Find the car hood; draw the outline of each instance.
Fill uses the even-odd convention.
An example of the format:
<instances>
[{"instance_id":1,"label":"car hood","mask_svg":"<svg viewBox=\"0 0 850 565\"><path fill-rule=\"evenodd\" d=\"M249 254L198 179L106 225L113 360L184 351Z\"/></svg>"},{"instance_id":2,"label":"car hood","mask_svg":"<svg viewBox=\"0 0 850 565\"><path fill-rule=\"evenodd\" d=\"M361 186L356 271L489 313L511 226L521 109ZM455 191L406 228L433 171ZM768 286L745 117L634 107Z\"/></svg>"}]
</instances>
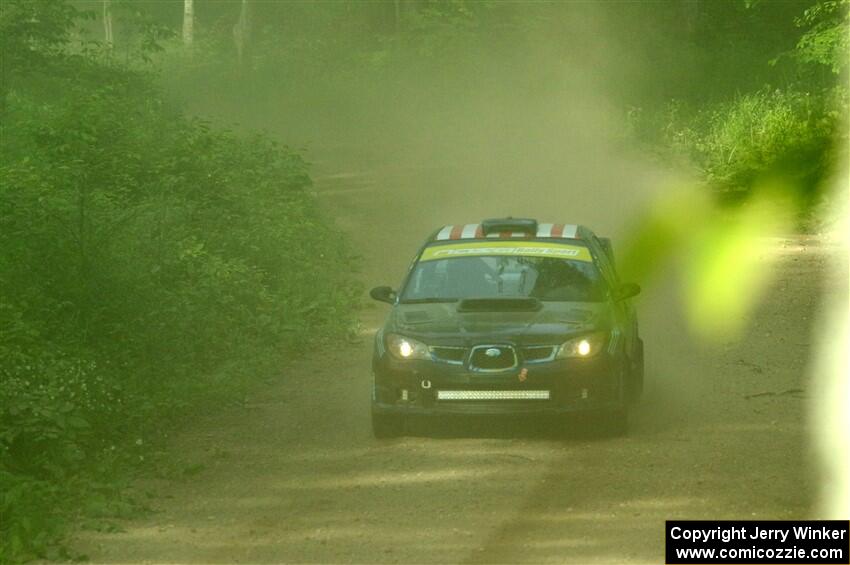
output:
<instances>
[{"instance_id":1,"label":"car hood","mask_svg":"<svg viewBox=\"0 0 850 565\"><path fill-rule=\"evenodd\" d=\"M458 303L416 304L399 304L394 307L386 328L387 332L399 332L414 338L420 338L432 344L448 343L471 345L483 341L509 341L521 344L551 344L571 335L611 328L611 314L607 303L573 302L543 302L541 308L535 311L516 311L458 312Z\"/></svg>"}]
</instances>

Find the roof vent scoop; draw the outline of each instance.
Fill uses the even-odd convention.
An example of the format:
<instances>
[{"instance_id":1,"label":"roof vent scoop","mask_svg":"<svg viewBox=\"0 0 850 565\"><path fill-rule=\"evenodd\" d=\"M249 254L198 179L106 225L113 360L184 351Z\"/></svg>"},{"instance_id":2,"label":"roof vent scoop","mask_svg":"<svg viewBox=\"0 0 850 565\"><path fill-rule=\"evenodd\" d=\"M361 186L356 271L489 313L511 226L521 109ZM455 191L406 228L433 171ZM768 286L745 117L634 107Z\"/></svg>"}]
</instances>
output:
<instances>
[{"instance_id":1,"label":"roof vent scoop","mask_svg":"<svg viewBox=\"0 0 850 565\"><path fill-rule=\"evenodd\" d=\"M542 304L537 298L531 297L524 298L469 298L461 300L457 307L457 311L462 313L467 312L531 312L541 310Z\"/></svg>"},{"instance_id":2,"label":"roof vent scoop","mask_svg":"<svg viewBox=\"0 0 850 565\"><path fill-rule=\"evenodd\" d=\"M536 235L538 228L538 222L534 219L508 217L504 218L486 219L482 221L481 225L484 236L492 233L513 232L525 233L531 235Z\"/></svg>"}]
</instances>

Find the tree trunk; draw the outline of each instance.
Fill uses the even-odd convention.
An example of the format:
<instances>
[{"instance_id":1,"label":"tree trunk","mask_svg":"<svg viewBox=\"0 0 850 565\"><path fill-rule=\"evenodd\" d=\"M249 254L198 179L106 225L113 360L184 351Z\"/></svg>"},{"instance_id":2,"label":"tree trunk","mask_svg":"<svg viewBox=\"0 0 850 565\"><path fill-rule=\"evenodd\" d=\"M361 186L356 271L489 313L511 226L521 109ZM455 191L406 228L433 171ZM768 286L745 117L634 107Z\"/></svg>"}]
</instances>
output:
<instances>
[{"instance_id":1,"label":"tree trunk","mask_svg":"<svg viewBox=\"0 0 850 565\"><path fill-rule=\"evenodd\" d=\"M237 54L237 63L240 69L244 68L245 61L249 61L251 32L251 6L249 0L242 0L239 18L233 29L234 38Z\"/></svg>"},{"instance_id":2,"label":"tree trunk","mask_svg":"<svg viewBox=\"0 0 850 565\"><path fill-rule=\"evenodd\" d=\"M108 48L112 48L113 44L113 29L112 6L111 0L103 0L102 4L103 6L104 41Z\"/></svg>"},{"instance_id":3,"label":"tree trunk","mask_svg":"<svg viewBox=\"0 0 850 565\"><path fill-rule=\"evenodd\" d=\"M88 225L91 221L87 218L88 196L88 184L84 176L83 182L78 184L77 234L79 257L79 271L78 275L80 282L78 303L80 319L80 330L83 343L87 343L89 338L89 327L91 319L92 300L89 250Z\"/></svg>"},{"instance_id":4,"label":"tree trunk","mask_svg":"<svg viewBox=\"0 0 850 565\"><path fill-rule=\"evenodd\" d=\"M183 22L182 37L184 45L191 46L193 42L194 22L194 13L193 0L184 0L184 9Z\"/></svg>"},{"instance_id":5,"label":"tree trunk","mask_svg":"<svg viewBox=\"0 0 850 565\"><path fill-rule=\"evenodd\" d=\"M679 5L687 33L692 37L696 32L700 23L702 14L702 7L699 0L692 0L688 2L683 2Z\"/></svg>"}]
</instances>

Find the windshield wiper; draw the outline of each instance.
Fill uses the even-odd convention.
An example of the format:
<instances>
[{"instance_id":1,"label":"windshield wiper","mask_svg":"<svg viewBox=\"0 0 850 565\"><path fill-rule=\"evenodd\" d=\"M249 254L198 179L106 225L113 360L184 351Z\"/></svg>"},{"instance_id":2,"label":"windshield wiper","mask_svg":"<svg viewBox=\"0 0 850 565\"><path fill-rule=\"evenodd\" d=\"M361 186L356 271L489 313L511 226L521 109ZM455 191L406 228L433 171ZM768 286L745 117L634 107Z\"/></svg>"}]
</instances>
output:
<instances>
[{"instance_id":1,"label":"windshield wiper","mask_svg":"<svg viewBox=\"0 0 850 565\"><path fill-rule=\"evenodd\" d=\"M459 301L457 298L431 297L426 298L404 299L400 300L400 303L405 304L412 304L435 303L451 303Z\"/></svg>"}]
</instances>

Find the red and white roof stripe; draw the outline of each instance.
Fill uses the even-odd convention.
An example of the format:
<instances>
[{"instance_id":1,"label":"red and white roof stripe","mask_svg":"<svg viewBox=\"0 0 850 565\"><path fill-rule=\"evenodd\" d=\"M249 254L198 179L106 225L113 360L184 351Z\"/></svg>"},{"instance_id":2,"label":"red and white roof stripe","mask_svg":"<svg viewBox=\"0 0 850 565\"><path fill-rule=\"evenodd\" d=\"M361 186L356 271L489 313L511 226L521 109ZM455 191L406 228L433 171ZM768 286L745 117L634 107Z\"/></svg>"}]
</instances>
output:
<instances>
[{"instance_id":1,"label":"red and white roof stripe","mask_svg":"<svg viewBox=\"0 0 850 565\"><path fill-rule=\"evenodd\" d=\"M459 224L444 226L437 234L434 239L437 241L446 240L475 239L480 239L485 237L482 229L481 224ZM562 238L573 239L577 238L578 226L571 224L562 224L540 223L535 237L542 238ZM524 232L500 232L488 234L486 237L491 238L498 238L527 237L530 236Z\"/></svg>"}]
</instances>

